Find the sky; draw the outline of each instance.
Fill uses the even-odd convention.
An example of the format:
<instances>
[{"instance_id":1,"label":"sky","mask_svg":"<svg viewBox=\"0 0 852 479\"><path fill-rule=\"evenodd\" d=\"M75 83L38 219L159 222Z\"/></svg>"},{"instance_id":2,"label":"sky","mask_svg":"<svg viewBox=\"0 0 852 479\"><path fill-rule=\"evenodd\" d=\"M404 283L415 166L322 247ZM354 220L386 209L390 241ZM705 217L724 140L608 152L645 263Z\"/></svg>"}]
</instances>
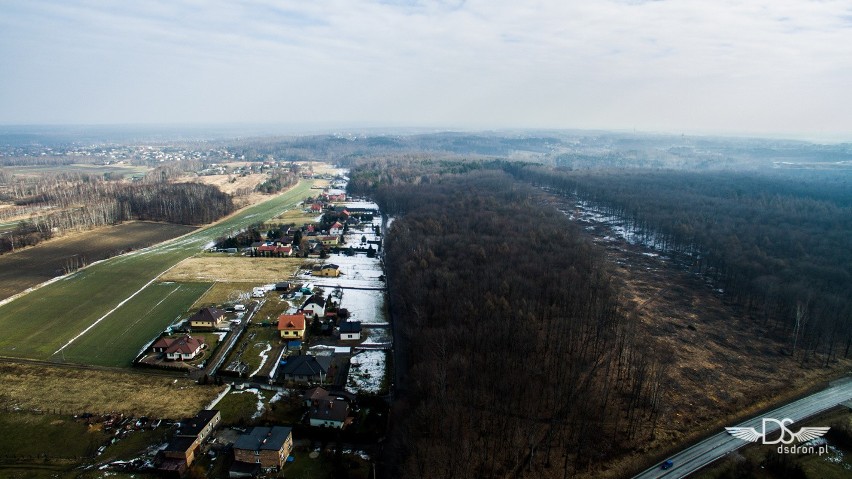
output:
<instances>
[{"instance_id":1,"label":"sky","mask_svg":"<svg viewBox=\"0 0 852 479\"><path fill-rule=\"evenodd\" d=\"M797 137L837 136L852 139L852 4L847 0L537 0L309 0L166 0L162 1L0 0L0 124L233 124L336 125L465 129L533 128L611 129L677 133L764 134Z\"/></svg>"}]
</instances>

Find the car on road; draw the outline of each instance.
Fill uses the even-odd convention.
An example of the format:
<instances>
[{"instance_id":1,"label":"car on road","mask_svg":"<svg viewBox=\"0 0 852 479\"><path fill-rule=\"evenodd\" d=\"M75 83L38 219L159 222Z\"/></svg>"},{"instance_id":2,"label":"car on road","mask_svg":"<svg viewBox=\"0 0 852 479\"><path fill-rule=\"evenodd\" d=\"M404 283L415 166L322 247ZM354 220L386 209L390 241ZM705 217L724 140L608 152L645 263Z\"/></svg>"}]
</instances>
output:
<instances>
[{"instance_id":1,"label":"car on road","mask_svg":"<svg viewBox=\"0 0 852 479\"><path fill-rule=\"evenodd\" d=\"M661 464L660 468L664 470L670 469L673 466L674 462L670 459L665 461Z\"/></svg>"}]
</instances>

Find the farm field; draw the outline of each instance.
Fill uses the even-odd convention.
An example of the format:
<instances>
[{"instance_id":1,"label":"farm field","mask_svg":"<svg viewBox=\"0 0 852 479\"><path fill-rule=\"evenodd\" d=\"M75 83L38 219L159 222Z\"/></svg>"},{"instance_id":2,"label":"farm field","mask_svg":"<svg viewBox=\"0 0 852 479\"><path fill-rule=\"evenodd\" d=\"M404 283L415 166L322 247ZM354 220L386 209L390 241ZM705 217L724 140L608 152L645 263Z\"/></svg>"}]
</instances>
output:
<instances>
[{"instance_id":1,"label":"farm field","mask_svg":"<svg viewBox=\"0 0 852 479\"><path fill-rule=\"evenodd\" d=\"M110 226L55 239L26 249L0 255L0 300L4 299L50 279L61 273L70 258L82 258L88 263L114 256L123 251L142 248L189 233L198 228L190 226L165 223L143 222L139 221Z\"/></svg>"},{"instance_id":2,"label":"farm field","mask_svg":"<svg viewBox=\"0 0 852 479\"><path fill-rule=\"evenodd\" d=\"M144 319L135 315L146 310L161 292L170 292L154 284L157 278L183 260L200 252L218 237L272 217L293 206L310 193L311 181L303 181L289 190L267 201L244 209L217 223L171 241L110 259L91 266L0 306L0 327L5 332L0 339L0 356L6 356L103 365L129 365L139 348L153 338L152 332L168 321L155 311ZM117 331L125 338L133 338L133 344L119 348L129 355L120 359L118 350L109 345ZM189 296L179 293L180 302L189 301ZM195 301L204 291L200 291L188 304ZM78 341L89 348L79 348Z\"/></svg>"},{"instance_id":3,"label":"farm field","mask_svg":"<svg viewBox=\"0 0 852 479\"><path fill-rule=\"evenodd\" d=\"M287 280L298 270L299 266L309 261L302 258L273 258L249 257L238 255L229 255L217 253L209 253L185 259L163 276L162 281L186 281L272 283Z\"/></svg>"},{"instance_id":4,"label":"farm field","mask_svg":"<svg viewBox=\"0 0 852 479\"><path fill-rule=\"evenodd\" d=\"M107 366L128 366L128 358L133 359L143 347L161 332L164 328L182 318L187 317L193 312L191 308L194 302L210 288L210 283L172 283L156 282L143 290L134 300L125 304L112 314L117 318L124 318L124 321L103 321L60 353L64 361L76 363L89 363ZM49 354L53 351L41 351L41 353Z\"/></svg>"}]
</instances>

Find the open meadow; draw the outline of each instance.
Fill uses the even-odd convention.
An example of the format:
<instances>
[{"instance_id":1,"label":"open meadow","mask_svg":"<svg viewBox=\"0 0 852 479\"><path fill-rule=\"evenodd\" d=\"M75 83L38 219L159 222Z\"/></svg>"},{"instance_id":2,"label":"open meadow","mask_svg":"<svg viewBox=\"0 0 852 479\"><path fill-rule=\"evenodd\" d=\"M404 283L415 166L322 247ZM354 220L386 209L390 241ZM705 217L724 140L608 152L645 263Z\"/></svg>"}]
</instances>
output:
<instances>
[{"instance_id":1,"label":"open meadow","mask_svg":"<svg viewBox=\"0 0 852 479\"><path fill-rule=\"evenodd\" d=\"M64 273L63 269L80 261L90 263L114 256L126 251L147 247L185 234L198 228L176 224L135 221L79 233L75 233L11 253L0 255L0 300L4 299Z\"/></svg>"},{"instance_id":2,"label":"open meadow","mask_svg":"<svg viewBox=\"0 0 852 479\"><path fill-rule=\"evenodd\" d=\"M194 302L207 289L202 286L180 289L156 283L157 278L183 260L200 252L222 236L275 216L299 202L310 193L311 181L302 181L291 189L265 202L244 209L217 223L171 241L100 262L0 306L0 327L5 332L0 339L0 356L17 357L102 365L129 365L136 353L156 335L156 331ZM168 312L169 303L177 309Z\"/></svg>"},{"instance_id":3,"label":"open meadow","mask_svg":"<svg viewBox=\"0 0 852 479\"><path fill-rule=\"evenodd\" d=\"M123 413L129 415L145 415L149 417L176 419L193 416L219 395L223 388L215 386L199 387L190 379L97 369L83 369L36 364L0 362L0 381L4 385L0 400L0 408L14 410L55 412L60 414L101 413Z\"/></svg>"},{"instance_id":4,"label":"open meadow","mask_svg":"<svg viewBox=\"0 0 852 479\"><path fill-rule=\"evenodd\" d=\"M272 283L286 280L296 273L299 266L307 262L304 258L276 258L252 257L211 253L185 259L161 277L163 281L247 282L252 283Z\"/></svg>"}]
</instances>

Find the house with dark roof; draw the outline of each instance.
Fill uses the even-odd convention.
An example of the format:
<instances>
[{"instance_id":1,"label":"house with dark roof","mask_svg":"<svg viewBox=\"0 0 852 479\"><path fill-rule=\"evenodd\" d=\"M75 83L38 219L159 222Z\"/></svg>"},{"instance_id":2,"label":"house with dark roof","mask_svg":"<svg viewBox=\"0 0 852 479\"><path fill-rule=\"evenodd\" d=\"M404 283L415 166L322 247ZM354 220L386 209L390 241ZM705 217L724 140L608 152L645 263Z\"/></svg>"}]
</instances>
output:
<instances>
[{"instance_id":1,"label":"house with dark roof","mask_svg":"<svg viewBox=\"0 0 852 479\"><path fill-rule=\"evenodd\" d=\"M193 337L187 334L183 336L174 338L162 337L152 345L152 350L156 353L163 353L168 360L191 360L196 358L201 352L205 345L204 339L199 337Z\"/></svg>"},{"instance_id":2,"label":"house with dark roof","mask_svg":"<svg viewBox=\"0 0 852 479\"><path fill-rule=\"evenodd\" d=\"M306 313L306 316L315 317L323 317L325 313L326 300L320 295L313 295L304 302L301 307L300 310Z\"/></svg>"},{"instance_id":3,"label":"house with dark roof","mask_svg":"<svg viewBox=\"0 0 852 479\"><path fill-rule=\"evenodd\" d=\"M157 467L161 472L182 475L192 463L202 442L208 437L221 420L221 416L218 410L202 410L195 417L182 420L178 429L170 440L166 448L159 452L156 459Z\"/></svg>"},{"instance_id":4,"label":"house with dark roof","mask_svg":"<svg viewBox=\"0 0 852 479\"><path fill-rule=\"evenodd\" d=\"M163 473L178 476L182 476L194 460L198 445L193 438L187 437L172 437L167 444L166 447L159 452L156 459L157 469Z\"/></svg>"},{"instance_id":5,"label":"house with dark roof","mask_svg":"<svg viewBox=\"0 0 852 479\"><path fill-rule=\"evenodd\" d=\"M207 307L201 309L189 318L189 324L191 329L217 329L223 327L226 323L224 317L224 312L212 307Z\"/></svg>"},{"instance_id":6,"label":"house with dark roof","mask_svg":"<svg viewBox=\"0 0 852 479\"><path fill-rule=\"evenodd\" d=\"M343 340L360 340L362 327L360 321L345 321L340 323L339 329L340 339Z\"/></svg>"},{"instance_id":7,"label":"house with dark roof","mask_svg":"<svg viewBox=\"0 0 852 479\"><path fill-rule=\"evenodd\" d=\"M282 364L278 369L278 376L286 381L309 382L313 382L324 383L331 367L332 358L327 356L298 355L300 356L291 356L286 359L286 363Z\"/></svg>"},{"instance_id":8,"label":"house with dark roof","mask_svg":"<svg viewBox=\"0 0 852 479\"><path fill-rule=\"evenodd\" d=\"M330 396L327 396L313 402L309 409L308 414L310 425L318 427L328 427L341 429L351 422L351 418L349 418L349 403L343 399Z\"/></svg>"},{"instance_id":9,"label":"house with dark roof","mask_svg":"<svg viewBox=\"0 0 852 479\"><path fill-rule=\"evenodd\" d=\"M201 410L195 417L182 420L178 429L175 435L179 437L192 437L197 438L199 444L214 430L221 420L221 413L217 410Z\"/></svg>"},{"instance_id":10,"label":"house with dark roof","mask_svg":"<svg viewBox=\"0 0 852 479\"><path fill-rule=\"evenodd\" d=\"M299 313L297 314L281 314L278 319L278 328L281 338L288 339L300 339L304 337L306 329L306 319L304 313Z\"/></svg>"},{"instance_id":11,"label":"house with dark roof","mask_svg":"<svg viewBox=\"0 0 852 479\"><path fill-rule=\"evenodd\" d=\"M260 464L263 469L281 468L292 451L293 443L291 427L274 426L272 427L255 427L246 433L239 436L233 445L234 457L236 462Z\"/></svg>"}]
</instances>

